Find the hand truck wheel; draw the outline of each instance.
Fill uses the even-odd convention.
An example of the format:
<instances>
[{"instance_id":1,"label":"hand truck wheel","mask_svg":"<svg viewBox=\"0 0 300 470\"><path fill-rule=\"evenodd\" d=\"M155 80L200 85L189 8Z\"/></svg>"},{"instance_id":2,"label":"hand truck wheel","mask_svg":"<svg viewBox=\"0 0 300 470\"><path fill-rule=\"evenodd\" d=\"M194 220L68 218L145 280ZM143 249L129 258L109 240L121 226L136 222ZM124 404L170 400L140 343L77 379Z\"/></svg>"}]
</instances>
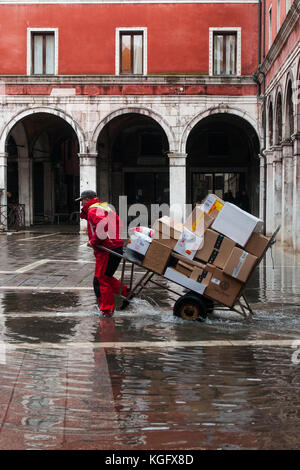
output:
<instances>
[{"instance_id":1,"label":"hand truck wheel","mask_svg":"<svg viewBox=\"0 0 300 470\"><path fill-rule=\"evenodd\" d=\"M190 294L188 293L181 297L175 302L173 310L173 314L176 316L186 320L193 321L197 320L200 321L204 321L207 315L207 307L205 301L201 297L194 294Z\"/></svg>"}]
</instances>

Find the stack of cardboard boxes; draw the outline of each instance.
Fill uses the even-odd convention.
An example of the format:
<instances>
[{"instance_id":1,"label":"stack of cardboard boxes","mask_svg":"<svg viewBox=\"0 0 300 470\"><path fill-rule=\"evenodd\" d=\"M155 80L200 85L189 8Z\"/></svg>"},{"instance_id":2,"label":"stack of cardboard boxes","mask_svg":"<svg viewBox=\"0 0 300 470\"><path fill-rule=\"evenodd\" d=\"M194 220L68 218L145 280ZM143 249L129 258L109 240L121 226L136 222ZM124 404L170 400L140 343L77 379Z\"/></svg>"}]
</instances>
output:
<instances>
[{"instance_id":1,"label":"stack of cardboard boxes","mask_svg":"<svg viewBox=\"0 0 300 470\"><path fill-rule=\"evenodd\" d=\"M232 307L250 276L259 259L263 255L270 239L262 234L263 222L259 219L230 203L225 202L214 194L209 194L201 205L197 205L187 219L184 224L175 221L166 216L159 219L154 223L152 237L147 239L147 246L143 253L142 266L178 284L201 294L229 307ZM131 243L130 248L136 249Z\"/></svg>"}]
</instances>

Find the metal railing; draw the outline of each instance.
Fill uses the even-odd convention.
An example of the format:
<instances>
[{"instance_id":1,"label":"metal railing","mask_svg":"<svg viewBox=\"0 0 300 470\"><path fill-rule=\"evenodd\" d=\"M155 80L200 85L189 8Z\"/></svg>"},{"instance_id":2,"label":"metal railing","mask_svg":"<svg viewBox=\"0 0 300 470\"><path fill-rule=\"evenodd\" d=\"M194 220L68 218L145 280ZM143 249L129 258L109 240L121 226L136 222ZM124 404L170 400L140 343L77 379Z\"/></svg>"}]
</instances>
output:
<instances>
[{"instance_id":1,"label":"metal railing","mask_svg":"<svg viewBox=\"0 0 300 470\"><path fill-rule=\"evenodd\" d=\"M25 205L23 204L11 203L6 205L0 205L0 230L5 230L10 229L19 230L25 228Z\"/></svg>"}]
</instances>

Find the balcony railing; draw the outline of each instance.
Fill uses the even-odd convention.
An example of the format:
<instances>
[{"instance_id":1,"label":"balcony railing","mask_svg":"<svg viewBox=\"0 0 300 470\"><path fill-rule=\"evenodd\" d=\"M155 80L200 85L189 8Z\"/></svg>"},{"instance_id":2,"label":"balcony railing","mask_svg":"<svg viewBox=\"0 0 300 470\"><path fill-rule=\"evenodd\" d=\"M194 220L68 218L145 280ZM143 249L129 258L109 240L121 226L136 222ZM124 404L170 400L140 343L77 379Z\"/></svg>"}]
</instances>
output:
<instances>
[{"instance_id":1,"label":"balcony railing","mask_svg":"<svg viewBox=\"0 0 300 470\"><path fill-rule=\"evenodd\" d=\"M0 230L4 230L8 229L12 230L22 230L25 226L25 205L23 204L12 203L5 205L0 205Z\"/></svg>"}]
</instances>

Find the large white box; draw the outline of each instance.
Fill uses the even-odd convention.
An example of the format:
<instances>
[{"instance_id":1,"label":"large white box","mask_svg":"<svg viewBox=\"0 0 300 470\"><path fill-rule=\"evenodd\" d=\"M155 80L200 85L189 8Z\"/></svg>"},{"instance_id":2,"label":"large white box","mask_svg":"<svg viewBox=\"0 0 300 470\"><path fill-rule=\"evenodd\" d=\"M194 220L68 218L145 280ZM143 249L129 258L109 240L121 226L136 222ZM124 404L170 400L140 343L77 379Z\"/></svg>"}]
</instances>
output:
<instances>
[{"instance_id":1,"label":"large white box","mask_svg":"<svg viewBox=\"0 0 300 470\"><path fill-rule=\"evenodd\" d=\"M263 228L263 221L249 213L244 211L237 206L233 204L226 202L213 223L211 227L214 230L226 236L234 241L241 246L244 247L248 241L253 232L261 232Z\"/></svg>"},{"instance_id":2,"label":"large white box","mask_svg":"<svg viewBox=\"0 0 300 470\"><path fill-rule=\"evenodd\" d=\"M203 247L204 237L200 237L196 235L186 228L184 228L179 239L178 240L173 250L174 251L190 259L193 259L197 251Z\"/></svg>"},{"instance_id":3,"label":"large white box","mask_svg":"<svg viewBox=\"0 0 300 470\"><path fill-rule=\"evenodd\" d=\"M142 255L145 255L152 241L152 239L146 235L142 233L138 232L134 232L130 237L127 247L132 250Z\"/></svg>"},{"instance_id":4,"label":"large white box","mask_svg":"<svg viewBox=\"0 0 300 470\"><path fill-rule=\"evenodd\" d=\"M165 272L164 277L182 286L197 292L201 294L203 294L207 286L199 282L195 281L180 273L174 269L170 268L167 268Z\"/></svg>"}]
</instances>

